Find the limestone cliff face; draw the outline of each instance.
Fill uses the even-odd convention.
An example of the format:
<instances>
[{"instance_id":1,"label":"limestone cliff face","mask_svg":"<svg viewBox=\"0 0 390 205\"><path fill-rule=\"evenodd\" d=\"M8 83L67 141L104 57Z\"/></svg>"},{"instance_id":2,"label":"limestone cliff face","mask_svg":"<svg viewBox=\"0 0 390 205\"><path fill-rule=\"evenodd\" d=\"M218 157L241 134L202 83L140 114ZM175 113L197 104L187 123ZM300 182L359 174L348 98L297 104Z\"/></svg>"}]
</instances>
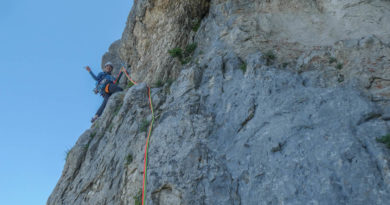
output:
<instances>
[{"instance_id":1,"label":"limestone cliff face","mask_svg":"<svg viewBox=\"0 0 390 205\"><path fill-rule=\"evenodd\" d=\"M389 133L390 101L390 0L315 0L239 0L182 1L166 0L136 0L121 40L113 45L103 59L126 64L133 77L141 83L112 96L102 116L79 139L68 155L62 175L47 204L136 204L141 187L146 136L145 123L152 118L147 99L147 85L153 86L159 80L166 84L151 89L156 119L150 140L146 204L244 204L248 205L267 204L363 204L389 204L390 197L389 149L375 139ZM192 59L184 64L169 55L168 50L179 47L183 49L194 42L198 47L187 56Z\"/></svg>"}]
</instances>

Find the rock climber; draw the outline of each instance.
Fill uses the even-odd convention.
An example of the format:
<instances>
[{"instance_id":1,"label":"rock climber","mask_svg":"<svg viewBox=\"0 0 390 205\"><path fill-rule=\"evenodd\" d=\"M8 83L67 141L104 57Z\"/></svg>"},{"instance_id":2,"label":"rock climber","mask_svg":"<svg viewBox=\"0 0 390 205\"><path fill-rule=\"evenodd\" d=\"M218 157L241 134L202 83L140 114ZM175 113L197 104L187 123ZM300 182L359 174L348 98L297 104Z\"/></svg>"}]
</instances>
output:
<instances>
[{"instance_id":1,"label":"rock climber","mask_svg":"<svg viewBox=\"0 0 390 205\"><path fill-rule=\"evenodd\" d=\"M105 72L99 72L97 76L92 72L90 67L88 66L85 67L86 69L90 74L95 81L96 79L96 87L94 90L94 94L100 93L100 94L104 99L100 107L91 121L93 123L103 112L110 96L114 93L119 91L123 91L123 89L116 85L115 82L119 82L120 79L122 75L122 71L116 80L111 74L111 73L113 69L113 65L111 62L107 62L104 67L103 70Z\"/></svg>"}]
</instances>

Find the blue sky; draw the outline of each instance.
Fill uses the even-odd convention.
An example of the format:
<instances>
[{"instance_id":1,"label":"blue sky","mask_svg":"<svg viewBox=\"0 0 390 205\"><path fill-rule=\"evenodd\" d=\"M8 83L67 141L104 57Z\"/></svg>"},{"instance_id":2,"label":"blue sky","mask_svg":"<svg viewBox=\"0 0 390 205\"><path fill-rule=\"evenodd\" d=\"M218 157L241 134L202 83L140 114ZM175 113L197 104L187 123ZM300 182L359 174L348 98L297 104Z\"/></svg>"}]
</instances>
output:
<instances>
[{"instance_id":1,"label":"blue sky","mask_svg":"<svg viewBox=\"0 0 390 205\"><path fill-rule=\"evenodd\" d=\"M60 177L65 161L65 151L73 146L80 135L91 126L90 121L102 101L101 97L93 94L94 81L83 67L89 65L95 73L100 71L101 56L107 51L110 44L121 37L127 18L132 6L132 0L117 0L113 1L103 0L0 0L0 7L0 147L0 205L44 205Z\"/></svg>"}]
</instances>

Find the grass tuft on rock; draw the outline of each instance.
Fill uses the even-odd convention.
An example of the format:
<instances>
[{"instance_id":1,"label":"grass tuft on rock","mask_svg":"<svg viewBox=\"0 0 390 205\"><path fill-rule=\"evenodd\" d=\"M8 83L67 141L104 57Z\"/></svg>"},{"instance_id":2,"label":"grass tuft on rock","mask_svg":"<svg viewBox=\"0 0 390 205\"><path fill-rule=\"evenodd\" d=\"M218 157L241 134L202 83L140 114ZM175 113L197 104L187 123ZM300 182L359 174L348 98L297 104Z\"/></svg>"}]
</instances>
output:
<instances>
[{"instance_id":1,"label":"grass tuft on rock","mask_svg":"<svg viewBox=\"0 0 390 205\"><path fill-rule=\"evenodd\" d=\"M240 68L243 72L244 73L245 73L247 68L247 64L245 63L243 63L240 67Z\"/></svg>"},{"instance_id":2,"label":"grass tuft on rock","mask_svg":"<svg viewBox=\"0 0 390 205\"><path fill-rule=\"evenodd\" d=\"M131 164L133 160L133 156L130 154L129 153L126 157L126 163L125 164L126 166Z\"/></svg>"},{"instance_id":3,"label":"grass tuft on rock","mask_svg":"<svg viewBox=\"0 0 390 205\"><path fill-rule=\"evenodd\" d=\"M390 148L390 133L386 135L379 138L376 138L376 141L384 144L388 147L386 148Z\"/></svg>"},{"instance_id":4,"label":"grass tuft on rock","mask_svg":"<svg viewBox=\"0 0 390 205\"><path fill-rule=\"evenodd\" d=\"M154 85L153 87L157 88L162 87L164 86L164 82L162 80L158 80Z\"/></svg>"},{"instance_id":5,"label":"grass tuft on rock","mask_svg":"<svg viewBox=\"0 0 390 205\"><path fill-rule=\"evenodd\" d=\"M338 63L336 66L337 69L340 70L343 68L343 64L342 63Z\"/></svg>"},{"instance_id":6,"label":"grass tuft on rock","mask_svg":"<svg viewBox=\"0 0 390 205\"><path fill-rule=\"evenodd\" d=\"M92 139L96 136L97 132L95 130L93 133L92 131L89 137Z\"/></svg>"},{"instance_id":7,"label":"grass tuft on rock","mask_svg":"<svg viewBox=\"0 0 390 205\"><path fill-rule=\"evenodd\" d=\"M83 148L86 152L87 151L90 145L90 142L87 143L87 144L83 146Z\"/></svg>"},{"instance_id":8,"label":"grass tuft on rock","mask_svg":"<svg viewBox=\"0 0 390 205\"><path fill-rule=\"evenodd\" d=\"M170 87L172 85L175 80L173 79L168 79L167 82L168 87Z\"/></svg>"},{"instance_id":9,"label":"grass tuft on rock","mask_svg":"<svg viewBox=\"0 0 390 205\"><path fill-rule=\"evenodd\" d=\"M197 44L195 43L193 43L186 46L185 54L190 55L196 50L197 46Z\"/></svg>"},{"instance_id":10,"label":"grass tuft on rock","mask_svg":"<svg viewBox=\"0 0 390 205\"><path fill-rule=\"evenodd\" d=\"M344 75L340 75L342 74L338 75L338 79L337 79L339 83L345 82L344 81Z\"/></svg>"},{"instance_id":11,"label":"grass tuft on rock","mask_svg":"<svg viewBox=\"0 0 390 205\"><path fill-rule=\"evenodd\" d=\"M170 50L168 50L168 52L172 57L177 58L178 58L182 65L184 65L188 63L192 60L192 55L194 51L195 51L197 47L197 43L191 43L193 44L188 44L185 49L183 53L183 50L180 48L174 48Z\"/></svg>"},{"instance_id":12,"label":"grass tuft on rock","mask_svg":"<svg viewBox=\"0 0 390 205\"><path fill-rule=\"evenodd\" d=\"M266 59L266 64L269 65L276 59L276 57L275 53L271 50L267 51L264 55L265 61Z\"/></svg>"},{"instance_id":13,"label":"grass tuft on rock","mask_svg":"<svg viewBox=\"0 0 390 205\"><path fill-rule=\"evenodd\" d=\"M332 64L333 63L337 63L337 59L334 57L330 57L329 59L329 63Z\"/></svg>"},{"instance_id":14,"label":"grass tuft on rock","mask_svg":"<svg viewBox=\"0 0 390 205\"><path fill-rule=\"evenodd\" d=\"M192 26L192 30L195 32L197 32L199 30L201 23L201 19L195 19L193 22Z\"/></svg>"},{"instance_id":15,"label":"grass tuft on rock","mask_svg":"<svg viewBox=\"0 0 390 205\"><path fill-rule=\"evenodd\" d=\"M181 48L174 48L170 50L168 50L168 51L171 56L175 58L175 57L180 58L184 57L183 56L183 52Z\"/></svg>"},{"instance_id":16,"label":"grass tuft on rock","mask_svg":"<svg viewBox=\"0 0 390 205\"><path fill-rule=\"evenodd\" d=\"M140 132L146 132L149 126L149 122L150 123L148 120L144 119L141 121L140 129L139 127Z\"/></svg>"},{"instance_id":17,"label":"grass tuft on rock","mask_svg":"<svg viewBox=\"0 0 390 205\"><path fill-rule=\"evenodd\" d=\"M141 205L142 203L142 190L139 190L137 194L135 195L137 196L133 196L134 201L134 205Z\"/></svg>"},{"instance_id":18,"label":"grass tuft on rock","mask_svg":"<svg viewBox=\"0 0 390 205\"><path fill-rule=\"evenodd\" d=\"M71 149L69 148L65 150L65 161L68 159L70 152Z\"/></svg>"}]
</instances>

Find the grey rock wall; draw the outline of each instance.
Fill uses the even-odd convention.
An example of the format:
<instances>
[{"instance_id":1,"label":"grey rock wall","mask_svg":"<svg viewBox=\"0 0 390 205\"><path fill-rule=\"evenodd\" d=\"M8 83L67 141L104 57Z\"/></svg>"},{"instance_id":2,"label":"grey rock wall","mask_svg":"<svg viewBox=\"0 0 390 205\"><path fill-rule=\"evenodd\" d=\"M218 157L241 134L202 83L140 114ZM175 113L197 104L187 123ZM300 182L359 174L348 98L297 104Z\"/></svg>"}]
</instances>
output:
<instances>
[{"instance_id":1,"label":"grey rock wall","mask_svg":"<svg viewBox=\"0 0 390 205\"><path fill-rule=\"evenodd\" d=\"M390 2L381 0L363 1L293 0L248 1L220 0L210 1L208 13L203 19L197 33L177 22L190 8L195 9L196 1L157 1L137 0L134 5L118 51L121 58L132 66L132 75L144 82L112 96L102 116L79 139L68 155L62 175L47 204L136 204L141 190L146 137L145 122L152 119L147 98L147 84L152 86L155 79L163 79L165 84L151 89L156 119L150 141L146 199L146 204L166 205L183 204L243 204L247 205L270 204L344 204L363 205L370 204L387 205L390 199L389 149L375 139L388 134L390 115L388 77L390 51L388 41L389 27L385 23ZM176 45L183 45L195 41L198 45L189 64L182 65L164 52ZM163 35L149 34L162 28L173 29ZM149 50L159 53L153 59ZM282 41L285 35L291 36L289 41ZM272 51L276 59L271 59L268 51ZM187 23L192 13L182 20ZM165 80L175 76L173 83ZM198 14L205 12L201 6Z\"/></svg>"},{"instance_id":2,"label":"grey rock wall","mask_svg":"<svg viewBox=\"0 0 390 205\"><path fill-rule=\"evenodd\" d=\"M225 58L220 56L202 61L199 67L195 66L185 69L177 80L170 86L151 89L157 118L150 144L147 194L148 204L357 204L386 204L389 199L389 152L383 145L376 142L375 138L388 133L388 121L382 119L384 112L352 84L346 84L330 88L323 88L313 85L305 85L306 78L295 73L266 66L259 61L261 53L256 53L250 56L246 73L234 66L239 59L232 55ZM82 135L70 153L61 179L47 204L132 204L141 186L143 167L143 151L146 133L139 130L142 119L150 119L145 83L113 96L102 117L92 128ZM126 158L130 153L134 160L126 166Z\"/></svg>"}]
</instances>

